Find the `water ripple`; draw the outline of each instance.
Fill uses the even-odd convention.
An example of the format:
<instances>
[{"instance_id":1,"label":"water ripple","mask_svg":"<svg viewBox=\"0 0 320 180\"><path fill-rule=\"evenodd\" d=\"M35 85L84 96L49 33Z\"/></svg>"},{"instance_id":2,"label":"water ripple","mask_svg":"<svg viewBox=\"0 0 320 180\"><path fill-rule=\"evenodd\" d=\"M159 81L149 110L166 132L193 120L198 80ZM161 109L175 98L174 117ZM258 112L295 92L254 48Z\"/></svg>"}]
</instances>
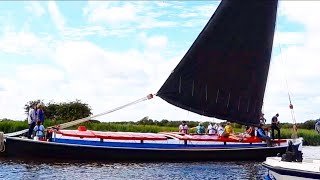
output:
<instances>
[{"instance_id":1,"label":"water ripple","mask_svg":"<svg viewBox=\"0 0 320 180\"><path fill-rule=\"evenodd\" d=\"M241 180L246 179L250 180L257 179L264 179L267 173L267 170L261 166L261 162L206 162L184 163L100 163L70 162L41 162L16 160L0 159L0 179L44 179L81 180L110 179L114 180L127 179L146 179L159 180L168 179L173 180L190 179L230 179ZM320 154L320 147L304 147L303 151L305 158L318 158Z\"/></svg>"}]
</instances>

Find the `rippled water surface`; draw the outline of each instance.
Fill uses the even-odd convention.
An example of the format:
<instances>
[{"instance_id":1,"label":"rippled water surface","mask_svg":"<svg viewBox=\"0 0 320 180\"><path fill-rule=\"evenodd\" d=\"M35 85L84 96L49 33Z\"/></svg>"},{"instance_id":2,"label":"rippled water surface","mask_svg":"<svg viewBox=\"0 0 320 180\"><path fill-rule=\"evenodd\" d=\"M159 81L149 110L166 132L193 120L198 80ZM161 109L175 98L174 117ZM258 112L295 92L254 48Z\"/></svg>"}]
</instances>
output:
<instances>
[{"instance_id":1,"label":"rippled water surface","mask_svg":"<svg viewBox=\"0 0 320 180\"><path fill-rule=\"evenodd\" d=\"M0 179L78 179L131 179L164 179L263 179L267 174L267 170L261 166L261 162L208 162L186 163L95 163L75 162L63 163L23 161L19 160L0 159ZM320 147L303 147L304 158L315 158L320 159Z\"/></svg>"}]
</instances>

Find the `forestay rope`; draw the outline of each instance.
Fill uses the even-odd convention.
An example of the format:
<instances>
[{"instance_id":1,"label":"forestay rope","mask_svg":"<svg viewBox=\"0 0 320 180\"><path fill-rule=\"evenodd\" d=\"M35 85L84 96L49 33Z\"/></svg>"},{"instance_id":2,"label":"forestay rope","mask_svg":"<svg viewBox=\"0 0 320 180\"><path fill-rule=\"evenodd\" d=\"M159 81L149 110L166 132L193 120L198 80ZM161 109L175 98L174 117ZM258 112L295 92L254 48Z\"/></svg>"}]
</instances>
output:
<instances>
[{"instance_id":1,"label":"forestay rope","mask_svg":"<svg viewBox=\"0 0 320 180\"><path fill-rule=\"evenodd\" d=\"M111 110L106 111L102 113L87 117L79 119L69 122L58 125L59 127L59 129L63 129L74 126L75 125L83 123L92 119L98 117L108 114L132 105L145 101L153 98L153 94L152 94L147 95L147 96L137 100L124 105L118 107ZM55 126L52 126L47 128L51 129L49 128L55 128Z\"/></svg>"}]
</instances>

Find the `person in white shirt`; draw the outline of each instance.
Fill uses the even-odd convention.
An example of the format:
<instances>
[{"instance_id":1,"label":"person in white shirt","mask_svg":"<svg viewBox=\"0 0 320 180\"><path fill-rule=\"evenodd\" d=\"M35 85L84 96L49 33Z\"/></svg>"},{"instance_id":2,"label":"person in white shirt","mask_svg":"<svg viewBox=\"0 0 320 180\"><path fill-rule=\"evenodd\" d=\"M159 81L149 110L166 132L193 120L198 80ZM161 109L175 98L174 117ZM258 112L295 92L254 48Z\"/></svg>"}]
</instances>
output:
<instances>
[{"instance_id":1,"label":"person in white shirt","mask_svg":"<svg viewBox=\"0 0 320 180\"><path fill-rule=\"evenodd\" d=\"M213 127L217 130L219 126L215 123Z\"/></svg>"},{"instance_id":2,"label":"person in white shirt","mask_svg":"<svg viewBox=\"0 0 320 180\"><path fill-rule=\"evenodd\" d=\"M221 136L222 136L222 135L224 132L224 127L220 124L217 130L218 135Z\"/></svg>"},{"instance_id":3,"label":"person in white shirt","mask_svg":"<svg viewBox=\"0 0 320 180\"><path fill-rule=\"evenodd\" d=\"M30 107L28 115L28 126L29 124L28 138L31 139L31 136L34 128L36 124L36 104L34 104Z\"/></svg>"},{"instance_id":4,"label":"person in white shirt","mask_svg":"<svg viewBox=\"0 0 320 180\"><path fill-rule=\"evenodd\" d=\"M188 134L189 132L188 125L187 127L186 121L182 121L182 123L179 127L179 133Z\"/></svg>"},{"instance_id":5,"label":"person in white shirt","mask_svg":"<svg viewBox=\"0 0 320 180\"><path fill-rule=\"evenodd\" d=\"M207 126L207 131L209 135L216 135L217 134L217 130L213 124L214 123L209 123L208 128Z\"/></svg>"}]
</instances>

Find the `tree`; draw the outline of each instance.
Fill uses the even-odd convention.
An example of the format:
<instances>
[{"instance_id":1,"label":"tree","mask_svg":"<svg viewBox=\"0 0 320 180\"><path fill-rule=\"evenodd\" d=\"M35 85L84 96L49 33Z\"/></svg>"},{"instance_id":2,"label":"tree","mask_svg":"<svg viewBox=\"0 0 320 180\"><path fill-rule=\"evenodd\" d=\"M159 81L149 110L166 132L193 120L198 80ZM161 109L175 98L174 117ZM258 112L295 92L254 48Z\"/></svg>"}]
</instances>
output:
<instances>
[{"instance_id":1,"label":"tree","mask_svg":"<svg viewBox=\"0 0 320 180\"><path fill-rule=\"evenodd\" d=\"M74 101L66 103L60 103L57 107L56 114L56 118L58 119L62 119L67 121L71 121L82 118L92 115L91 110L91 109L88 104L84 103L83 103L79 100L75 100L77 101Z\"/></svg>"},{"instance_id":2,"label":"tree","mask_svg":"<svg viewBox=\"0 0 320 180\"><path fill-rule=\"evenodd\" d=\"M44 108L45 117L49 119L55 119L58 114L57 114L59 106L59 104L53 102L49 102Z\"/></svg>"},{"instance_id":3,"label":"tree","mask_svg":"<svg viewBox=\"0 0 320 180\"><path fill-rule=\"evenodd\" d=\"M301 124L300 128L305 129L314 129L314 128L316 121L314 120L310 120L306 121L302 124Z\"/></svg>"}]
</instances>

